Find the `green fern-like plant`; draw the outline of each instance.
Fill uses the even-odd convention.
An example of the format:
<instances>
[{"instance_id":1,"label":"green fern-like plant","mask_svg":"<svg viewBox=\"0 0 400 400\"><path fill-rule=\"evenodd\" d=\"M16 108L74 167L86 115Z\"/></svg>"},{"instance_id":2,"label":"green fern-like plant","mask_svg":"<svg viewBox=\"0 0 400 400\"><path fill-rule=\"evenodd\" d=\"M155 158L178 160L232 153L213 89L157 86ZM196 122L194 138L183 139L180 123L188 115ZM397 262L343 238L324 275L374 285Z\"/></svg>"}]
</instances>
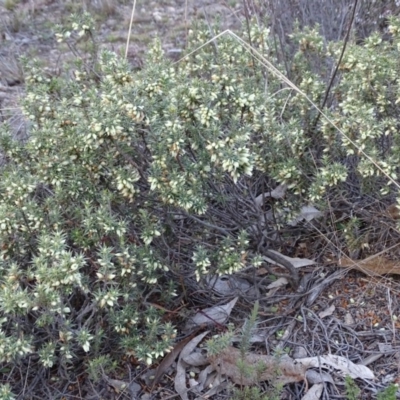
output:
<instances>
[{"instance_id":1,"label":"green fern-like plant","mask_svg":"<svg viewBox=\"0 0 400 400\"><path fill-rule=\"evenodd\" d=\"M345 382L346 396L347 400L356 400L358 399L361 392L360 388L359 388L355 382L350 376L346 376L345 378Z\"/></svg>"},{"instance_id":2,"label":"green fern-like plant","mask_svg":"<svg viewBox=\"0 0 400 400\"><path fill-rule=\"evenodd\" d=\"M386 389L381 392L377 394L377 399L380 400L393 400L397 399L396 394L398 390L398 385L394 384L390 384Z\"/></svg>"}]
</instances>

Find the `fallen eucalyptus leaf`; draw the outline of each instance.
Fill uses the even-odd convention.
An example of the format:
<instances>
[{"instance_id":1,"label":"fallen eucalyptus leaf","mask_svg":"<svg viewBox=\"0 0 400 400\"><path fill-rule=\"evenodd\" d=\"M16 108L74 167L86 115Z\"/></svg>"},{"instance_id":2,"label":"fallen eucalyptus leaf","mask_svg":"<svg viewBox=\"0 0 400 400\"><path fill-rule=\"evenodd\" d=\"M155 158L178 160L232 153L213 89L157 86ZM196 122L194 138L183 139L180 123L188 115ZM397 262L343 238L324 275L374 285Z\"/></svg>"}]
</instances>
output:
<instances>
[{"instance_id":1,"label":"fallen eucalyptus leaf","mask_svg":"<svg viewBox=\"0 0 400 400\"><path fill-rule=\"evenodd\" d=\"M381 358L384 354L382 353L378 353L376 354L372 354L364 359L362 360L361 364L366 366L373 363L374 362Z\"/></svg>"},{"instance_id":2,"label":"fallen eucalyptus leaf","mask_svg":"<svg viewBox=\"0 0 400 400\"><path fill-rule=\"evenodd\" d=\"M302 398L301 400L319 400L322 394L324 386L322 383L320 383L312 386L308 391Z\"/></svg>"},{"instance_id":3,"label":"fallen eucalyptus leaf","mask_svg":"<svg viewBox=\"0 0 400 400\"><path fill-rule=\"evenodd\" d=\"M212 365L208 365L207 367L202 370L199 374L198 380L199 382L199 387L201 387L201 392L204 388L208 388L210 385L214 385L214 384L216 373L214 368Z\"/></svg>"},{"instance_id":4,"label":"fallen eucalyptus leaf","mask_svg":"<svg viewBox=\"0 0 400 400\"><path fill-rule=\"evenodd\" d=\"M338 266L346 268L359 270L367 275L372 276L380 276L388 274L396 275L400 275L400 263L383 256L375 256L375 255L363 260L352 260L351 258L345 257L341 258L338 263Z\"/></svg>"},{"instance_id":5,"label":"fallen eucalyptus leaf","mask_svg":"<svg viewBox=\"0 0 400 400\"><path fill-rule=\"evenodd\" d=\"M182 400L189 400L187 393L189 389L187 388L186 383L186 368L187 364L185 363L184 358L189 356L197 346L209 332L207 331L190 340L185 346L182 350L177 364L177 369L174 381L174 387L176 392L180 395Z\"/></svg>"},{"instance_id":6,"label":"fallen eucalyptus leaf","mask_svg":"<svg viewBox=\"0 0 400 400\"><path fill-rule=\"evenodd\" d=\"M270 192L268 192L262 193L255 198L255 204L259 207L261 206L264 199L270 197L277 199L283 198L285 195L287 189L287 185L285 184L279 184L275 189Z\"/></svg>"},{"instance_id":7,"label":"fallen eucalyptus leaf","mask_svg":"<svg viewBox=\"0 0 400 400\"><path fill-rule=\"evenodd\" d=\"M347 312L344 319L344 324L347 325L353 325L355 322L352 316L349 312Z\"/></svg>"},{"instance_id":8,"label":"fallen eucalyptus leaf","mask_svg":"<svg viewBox=\"0 0 400 400\"><path fill-rule=\"evenodd\" d=\"M322 212L319 211L319 210L312 206L303 206L300 211L300 212L296 217L296 218L288 223L291 226L295 226L300 222L304 220L308 222L315 218L322 216Z\"/></svg>"},{"instance_id":9,"label":"fallen eucalyptus leaf","mask_svg":"<svg viewBox=\"0 0 400 400\"><path fill-rule=\"evenodd\" d=\"M224 324L228 319L232 310L238 300L238 296L228 303L224 305L207 308L197 313L192 317L188 320L184 328L184 331L188 331L196 327L203 325L211 325Z\"/></svg>"},{"instance_id":10,"label":"fallen eucalyptus leaf","mask_svg":"<svg viewBox=\"0 0 400 400\"><path fill-rule=\"evenodd\" d=\"M359 364L355 364L347 358L340 356L329 354L324 356L312 357L294 360L303 365L303 366L307 368L323 368L328 369L333 368L337 370L341 371L343 376L349 375L353 379L357 378L366 379L374 379L374 374L368 367Z\"/></svg>"},{"instance_id":11,"label":"fallen eucalyptus leaf","mask_svg":"<svg viewBox=\"0 0 400 400\"><path fill-rule=\"evenodd\" d=\"M321 372L311 369L307 371L306 376L307 380L309 384L316 384L325 382L334 383L334 381L332 377L329 373L322 371Z\"/></svg>"},{"instance_id":12,"label":"fallen eucalyptus leaf","mask_svg":"<svg viewBox=\"0 0 400 400\"><path fill-rule=\"evenodd\" d=\"M331 306L322 311L318 314L321 319L327 316L328 316L332 315L335 310L335 306L332 304Z\"/></svg>"},{"instance_id":13,"label":"fallen eucalyptus leaf","mask_svg":"<svg viewBox=\"0 0 400 400\"><path fill-rule=\"evenodd\" d=\"M128 389L129 384L123 381L109 378L107 375L104 375L104 379L105 379L108 385L112 386L117 393L124 391L127 387Z\"/></svg>"},{"instance_id":14,"label":"fallen eucalyptus leaf","mask_svg":"<svg viewBox=\"0 0 400 400\"><path fill-rule=\"evenodd\" d=\"M207 364L207 360L206 356L199 352L192 351L194 352L191 353L187 356L183 357L183 359L186 363L187 364L191 366L202 366L206 364Z\"/></svg>"},{"instance_id":15,"label":"fallen eucalyptus leaf","mask_svg":"<svg viewBox=\"0 0 400 400\"><path fill-rule=\"evenodd\" d=\"M269 250L269 252L274 253L285 259L292 264L294 268L300 268L306 266L314 265L315 261L308 259L294 258L283 255L277 251L273 250ZM281 266L284 267L282 265L266 256L263 256L263 259L268 262L272 264L276 264Z\"/></svg>"},{"instance_id":16,"label":"fallen eucalyptus leaf","mask_svg":"<svg viewBox=\"0 0 400 400\"><path fill-rule=\"evenodd\" d=\"M288 284L288 280L286 278L282 277L281 277L269 284L266 288L269 289L278 288L287 284Z\"/></svg>"},{"instance_id":17,"label":"fallen eucalyptus leaf","mask_svg":"<svg viewBox=\"0 0 400 400\"><path fill-rule=\"evenodd\" d=\"M293 353L293 357L294 359L301 358L305 358L307 355L307 350L302 346L296 346Z\"/></svg>"},{"instance_id":18,"label":"fallen eucalyptus leaf","mask_svg":"<svg viewBox=\"0 0 400 400\"><path fill-rule=\"evenodd\" d=\"M193 338L194 334L177 343L170 352L166 355L157 368L155 374L152 384L152 390L175 360L189 341Z\"/></svg>"},{"instance_id":19,"label":"fallen eucalyptus leaf","mask_svg":"<svg viewBox=\"0 0 400 400\"><path fill-rule=\"evenodd\" d=\"M229 384L230 383L225 380L220 383L216 384L213 384L212 388L207 391L202 398L198 398L195 400L200 400L209 399L216 395L217 394L224 391L228 386Z\"/></svg>"},{"instance_id":20,"label":"fallen eucalyptus leaf","mask_svg":"<svg viewBox=\"0 0 400 400\"><path fill-rule=\"evenodd\" d=\"M211 289L220 294L225 295L235 293L245 293L253 287L250 284L246 279L237 277L233 275L220 275L222 276L217 276L207 279L207 286Z\"/></svg>"},{"instance_id":21,"label":"fallen eucalyptus leaf","mask_svg":"<svg viewBox=\"0 0 400 400\"><path fill-rule=\"evenodd\" d=\"M189 383L190 389L192 393L200 394L201 392L200 388L199 387L199 382L192 378L189 378Z\"/></svg>"},{"instance_id":22,"label":"fallen eucalyptus leaf","mask_svg":"<svg viewBox=\"0 0 400 400\"><path fill-rule=\"evenodd\" d=\"M249 340L249 343L253 344L256 343L265 343L266 337L268 337L264 334L252 334L252 335ZM232 337L231 342L234 343L240 343L243 339L241 335L240 336L236 336Z\"/></svg>"}]
</instances>

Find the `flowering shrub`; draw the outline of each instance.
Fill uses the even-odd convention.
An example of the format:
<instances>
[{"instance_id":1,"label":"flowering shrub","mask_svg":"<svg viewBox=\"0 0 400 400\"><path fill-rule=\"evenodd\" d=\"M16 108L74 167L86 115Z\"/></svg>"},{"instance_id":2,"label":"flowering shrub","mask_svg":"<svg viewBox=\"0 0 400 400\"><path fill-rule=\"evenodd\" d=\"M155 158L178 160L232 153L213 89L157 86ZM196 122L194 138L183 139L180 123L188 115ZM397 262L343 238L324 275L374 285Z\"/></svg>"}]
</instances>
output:
<instances>
[{"instance_id":1,"label":"flowering shrub","mask_svg":"<svg viewBox=\"0 0 400 400\"><path fill-rule=\"evenodd\" d=\"M357 195L380 190L383 195L393 190L382 171L397 180L400 140L396 119L399 88L398 67L400 21L391 21L392 42L382 42L378 36L372 36L362 45L350 45L340 67L340 77L331 91L326 112L352 143L323 118L314 126L318 113L303 97L286 87L279 78L263 68L234 38L224 36L173 64L164 58L159 43L150 50L145 69L132 73L126 62L107 50L89 63L80 61L68 77L47 77L33 61L26 65L26 94L23 105L31 129L26 143L15 141L4 129L0 144L7 161L1 170L0 213L1 256L0 261L0 362L14 362L31 357L46 369L55 366L65 372L84 359L90 371L110 366L117 357L130 356L149 364L170 350L176 331L168 314L188 292L202 284L204 275L236 272L248 265L259 266L263 245L272 243L265 233L266 225L281 226L303 203L317 203L322 210L327 198L352 186ZM309 59L337 60L342 43L324 44L316 29L293 34L298 50L291 65L298 87L318 104L326 92L329 62L317 75L311 73ZM250 31L252 45L282 71L268 29L253 25ZM279 184L287 185L286 197L272 205L278 211L274 221L266 219L264 206L257 205L254 198L273 189ZM90 36L93 29L87 18L56 35L59 41ZM191 32L190 41L192 48L210 39L207 31ZM360 149L375 159L381 170L361 156Z\"/></svg>"}]
</instances>

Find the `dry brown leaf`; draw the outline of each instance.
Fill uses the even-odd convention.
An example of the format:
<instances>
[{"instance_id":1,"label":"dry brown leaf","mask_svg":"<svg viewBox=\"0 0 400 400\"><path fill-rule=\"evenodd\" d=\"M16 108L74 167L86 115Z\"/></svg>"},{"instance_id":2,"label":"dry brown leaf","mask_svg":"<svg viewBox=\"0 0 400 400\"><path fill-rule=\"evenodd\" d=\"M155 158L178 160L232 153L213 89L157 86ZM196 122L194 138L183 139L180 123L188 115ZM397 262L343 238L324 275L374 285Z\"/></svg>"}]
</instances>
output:
<instances>
[{"instance_id":1,"label":"dry brown leaf","mask_svg":"<svg viewBox=\"0 0 400 400\"><path fill-rule=\"evenodd\" d=\"M270 273L267 269L263 267L260 267L256 269L256 274L257 276L261 276L265 275L270 274Z\"/></svg>"},{"instance_id":2,"label":"dry brown leaf","mask_svg":"<svg viewBox=\"0 0 400 400\"><path fill-rule=\"evenodd\" d=\"M254 385L261 381L274 380L282 384L304 381L307 368L300 363L296 364L293 359L288 356L280 358L272 356L249 353L245 355L245 361L254 371L245 376L242 375L238 366L238 362L241 358L240 351L233 347L227 347L224 351L217 355L208 357L210 362L219 373L227 376L236 384L249 386ZM260 364L265 366L262 373L258 373Z\"/></svg>"},{"instance_id":3,"label":"dry brown leaf","mask_svg":"<svg viewBox=\"0 0 400 400\"><path fill-rule=\"evenodd\" d=\"M390 274L400 275L400 263L387 258L383 256L374 256L364 260L352 260L351 258L345 257L341 258L338 263L338 266L346 268L355 269L360 271L368 275L373 276L380 276Z\"/></svg>"},{"instance_id":4,"label":"dry brown leaf","mask_svg":"<svg viewBox=\"0 0 400 400\"><path fill-rule=\"evenodd\" d=\"M269 298L275 295L275 294L279 289L279 287L274 287L276 288L269 289L268 292L266 292L264 296L266 297L264 298Z\"/></svg>"},{"instance_id":5,"label":"dry brown leaf","mask_svg":"<svg viewBox=\"0 0 400 400\"><path fill-rule=\"evenodd\" d=\"M395 219L395 220L400 218L400 211L396 203L393 204L389 205L386 210L386 212L390 218Z\"/></svg>"}]
</instances>

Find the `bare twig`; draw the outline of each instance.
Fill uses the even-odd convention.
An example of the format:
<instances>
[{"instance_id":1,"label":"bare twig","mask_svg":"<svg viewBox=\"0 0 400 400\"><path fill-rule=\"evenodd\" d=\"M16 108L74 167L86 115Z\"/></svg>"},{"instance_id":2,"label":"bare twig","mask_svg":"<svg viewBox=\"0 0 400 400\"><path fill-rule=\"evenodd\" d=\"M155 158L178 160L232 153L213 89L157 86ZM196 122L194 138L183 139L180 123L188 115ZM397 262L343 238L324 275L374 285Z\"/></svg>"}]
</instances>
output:
<instances>
[{"instance_id":1,"label":"bare twig","mask_svg":"<svg viewBox=\"0 0 400 400\"><path fill-rule=\"evenodd\" d=\"M354 21L356 11L358 2L358 0L355 0L353 6L352 12L348 28L346 34L341 52L335 68L331 77L324 96L322 103L320 107L321 111L325 107L329 94L338 71L344 55L348 42L349 42L350 34ZM314 130L317 125L321 115L322 114L318 113L313 125Z\"/></svg>"},{"instance_id":2,"label":"bare twig","mask_svg":"<svg viewBox=\"0 0 400 400\"><path fill-rule=\"evenodd\" d=\"M125 53L125 59L127 59L128 52L130 40L132 28L134 15L136 6L136 0L134 0L132 8L131 16L129 26L127 39Z\"/></svg>"}]
</instances>

